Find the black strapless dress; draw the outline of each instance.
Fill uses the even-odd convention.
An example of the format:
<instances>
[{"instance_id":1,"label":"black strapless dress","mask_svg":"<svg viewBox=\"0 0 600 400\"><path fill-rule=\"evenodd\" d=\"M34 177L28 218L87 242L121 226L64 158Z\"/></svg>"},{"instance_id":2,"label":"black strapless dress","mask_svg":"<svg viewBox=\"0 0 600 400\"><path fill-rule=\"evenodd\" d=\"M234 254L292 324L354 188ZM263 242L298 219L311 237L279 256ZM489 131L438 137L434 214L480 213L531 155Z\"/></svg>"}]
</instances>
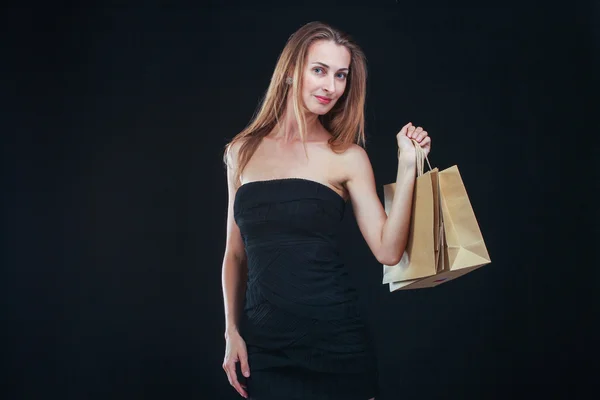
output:
<instances>
[{"instance_id":1,"label":"black strapless dress","mask_svg":"<svg viewBox=\"0 0 600 400\"><path fill-rule=\"evenodd\" d=\"M246 381L250 398L256 400L367 400L376 395L377 378L375 357L364 322L359 314L357 292L351 283L347 270L340 258L335 235L344 214L346 204L343 198L327 186L315 181L299 178L287 178L246 183L237 190L234 205L234 216L242 235L248 259L248 276L244 310L240 324L240 332L247 345L251 375Z\"/></svg>"}]
</instances>

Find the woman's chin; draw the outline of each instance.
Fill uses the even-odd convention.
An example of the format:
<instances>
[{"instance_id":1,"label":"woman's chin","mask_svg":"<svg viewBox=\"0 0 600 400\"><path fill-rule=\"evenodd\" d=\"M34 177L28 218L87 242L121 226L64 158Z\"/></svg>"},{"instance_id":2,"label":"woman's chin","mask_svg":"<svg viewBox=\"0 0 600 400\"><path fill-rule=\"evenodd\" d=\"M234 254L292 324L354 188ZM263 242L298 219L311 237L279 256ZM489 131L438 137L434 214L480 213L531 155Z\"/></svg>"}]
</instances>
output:
<instances>
[{"instance_id":1,"label":"woman's chin","mask_svg":"<svg viewBox=\"0 0 600 400\"><path fill-rule=\"evenodd\" d=\"M312 113L321 116L327 114L331 109L331 107L312 107L308 110Z\"/></svg>"}]
</instances>

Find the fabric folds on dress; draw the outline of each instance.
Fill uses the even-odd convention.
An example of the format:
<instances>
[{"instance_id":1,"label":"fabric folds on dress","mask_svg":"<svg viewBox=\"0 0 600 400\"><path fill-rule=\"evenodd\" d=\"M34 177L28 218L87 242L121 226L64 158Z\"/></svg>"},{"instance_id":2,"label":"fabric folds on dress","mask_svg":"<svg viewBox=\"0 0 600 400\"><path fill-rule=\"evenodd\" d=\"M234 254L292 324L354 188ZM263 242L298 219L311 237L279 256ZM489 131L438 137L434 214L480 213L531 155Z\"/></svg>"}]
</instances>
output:
<instances>
[{"instance_id":1,"label":"fabric folds on dress","mask_svg":"<svg viewBox=\"0 0 600 400\"><path fill-rule=\"evenodd\" d=\"M375 395L376 385L375 359L365 325L359 313L357 290L352 286L347 269L341 259L335 234L343 217L346 204L343 198L327 185L299 177L244 183L237 191L234 203L234 216L244 241L248 263L247 287L240 331L248 349L251 376L247 383L250 397L257 400L306 399L320 400L347 399L367 400Z\"/></svg>"}]
</instances>

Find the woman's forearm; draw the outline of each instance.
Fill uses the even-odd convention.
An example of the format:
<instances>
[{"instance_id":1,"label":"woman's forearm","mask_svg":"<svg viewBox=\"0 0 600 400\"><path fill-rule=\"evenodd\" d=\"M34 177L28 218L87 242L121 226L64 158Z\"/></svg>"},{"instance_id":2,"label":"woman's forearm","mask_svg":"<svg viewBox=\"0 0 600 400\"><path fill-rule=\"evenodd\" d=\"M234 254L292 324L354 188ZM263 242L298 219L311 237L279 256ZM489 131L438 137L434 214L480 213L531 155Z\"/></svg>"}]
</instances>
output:
<instances>
[{"instance_id":1,"label":"woman's forearm","mask_svg":"<svg viewBox=\"0 0 600 400\"><path fill-rule=\"evenodd\" d=\"M225 336L230 332L238 331L239 323L239 318L241 314L244 303L245 294L247 279L247 275L246 260L237 257L233 255L226 255L223 260L222 273L222 286L224 302L225 320Z\"/></svg>"},{"instance_id":2,"label":"woman's forearm","mask_svg":"<svg viewBox=\"0 0 600 400\"><path fill-rule=\"evenodd\" d=\"M381 242L381 258L386 265L396 265L400 260L403 254L408 241L412 208L412 204L416 175L416 166L414 162L410 161L406 161L401 158L399 162L394 196L387 219L383 226Z\"/></svg>"}]
</instances>

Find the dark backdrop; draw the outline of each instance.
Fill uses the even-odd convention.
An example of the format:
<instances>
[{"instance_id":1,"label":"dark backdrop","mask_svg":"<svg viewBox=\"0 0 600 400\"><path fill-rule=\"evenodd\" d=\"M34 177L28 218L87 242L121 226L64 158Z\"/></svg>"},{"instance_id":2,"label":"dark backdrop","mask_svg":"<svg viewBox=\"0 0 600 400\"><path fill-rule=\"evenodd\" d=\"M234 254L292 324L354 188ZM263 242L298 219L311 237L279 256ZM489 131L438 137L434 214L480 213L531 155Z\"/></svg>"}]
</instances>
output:
<instances>
[{"instance_id":1,"label":"dark backdrop","mask_svg":"<svg viewBox=\"0 0 600 400\"><path fill-rule=\"evenodd\" d=\"M224 321L220 277L225 238L227 191L221 149L249 121L268 84L277 57L289 35L307 21L323 20L351 33L368 56L367 147L379 189L396 178L396 132L408 121L426 127L434 141L430 161L441 169L458 164L492 258L492 264L436 289L390 293L381 282L382 271L360 235L349 207L344 223L342 249L357 286L380 360L382 399L498 398L502 395L568 393L570 399L590 383L594 364L591 328L597 312L591 289L598 257L592 258L596 211L582 189L597 184L584 174L595 167L592 78L598 50L598 3L571 2L557 6L505 1L472 7L463 2L426 1L416 5L390 0L374 0L355 5L350 2L318 2L292 7L280 2L185 6L164 2L42 5L20 3L4 10L2 159L4 168L2 281L4 387L8 399L80 399L237 398L222 370Z\"/></svg>"}]
</instances>

